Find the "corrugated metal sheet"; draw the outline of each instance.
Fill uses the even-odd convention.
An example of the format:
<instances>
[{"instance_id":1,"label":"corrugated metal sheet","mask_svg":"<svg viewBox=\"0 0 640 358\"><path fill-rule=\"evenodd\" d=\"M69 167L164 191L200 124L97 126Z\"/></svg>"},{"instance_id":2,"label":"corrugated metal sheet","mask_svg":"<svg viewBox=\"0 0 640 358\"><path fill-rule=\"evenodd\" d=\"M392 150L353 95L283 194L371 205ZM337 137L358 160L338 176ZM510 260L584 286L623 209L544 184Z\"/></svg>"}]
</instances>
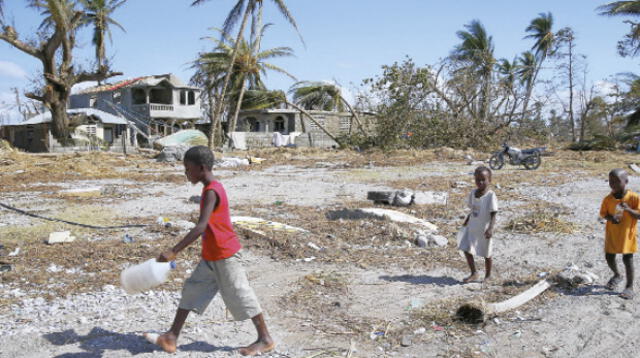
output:
<instances>
[{"instance_id":1,"label":"corrugated metal sheet","mask_svg":"<svg viewBox=\"0 0 640 358\"><path fill-rule=\"evenodd\" d=\"M69 114L83 114L95 117L103 123L106 124L125 124L129 123L125 119L103 111L92 108L79 108L77 109L68 109L67 112ZM51 122L51 114L48 110L47 112L38 115L26 121L16 124L11 125L13 126L22 126L39 124Z\"/></svg>"}]
</instances>

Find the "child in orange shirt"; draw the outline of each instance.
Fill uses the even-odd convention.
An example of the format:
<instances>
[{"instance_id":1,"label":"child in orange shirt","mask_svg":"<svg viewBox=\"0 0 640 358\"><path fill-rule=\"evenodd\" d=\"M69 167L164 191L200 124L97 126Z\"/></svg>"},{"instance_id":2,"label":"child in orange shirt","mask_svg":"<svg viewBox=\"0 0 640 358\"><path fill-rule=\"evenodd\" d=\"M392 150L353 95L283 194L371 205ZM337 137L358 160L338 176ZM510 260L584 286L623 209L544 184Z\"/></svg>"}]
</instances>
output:
<instances>
[{"instance_id":1,"label":"child in orange shirt","mask_svg":"<svg viewBox=\"0 0 640 358\"><path fill-rule=\"evenodd\" d=\"M625 267L627 281L624 291L619 295L623 298L630 299L634 298L633 283L634 276L633 255L637 250L637 222L640 217L640 200L639 195L625 188L628 183L628 175L624 169L614 169L609 174L609 186L613 191L603 199L599 215L606 220L605 241L605 255L607 263L613 272L613 276L606 285L607 289L614 290L622 280L617 268L616 259L616 254L622 254Z\"/></svg>"}]
</instances>

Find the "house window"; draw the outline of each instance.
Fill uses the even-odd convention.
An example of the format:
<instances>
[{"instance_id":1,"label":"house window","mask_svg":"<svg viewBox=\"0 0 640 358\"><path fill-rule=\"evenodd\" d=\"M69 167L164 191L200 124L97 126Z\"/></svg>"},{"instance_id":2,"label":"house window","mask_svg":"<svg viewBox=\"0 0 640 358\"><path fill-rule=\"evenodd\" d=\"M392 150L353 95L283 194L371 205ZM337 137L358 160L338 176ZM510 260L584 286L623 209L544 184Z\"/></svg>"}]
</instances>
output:
<instances>
[{"instance_id":1,"label":"house window","mask_svg":"<svg viewBox=\"0 0 640 358\"><path fill-rule=\"evenodd\" d=\"M340 117L340 130L343 131L349 131L349 130L351 126L351 118L349 117Z\"/></svg>"},{"instance_id":2,"label":"house window","mask_svg":"<svg viewBox=\"0 0 640 358\"><path fill-rule=\"evenodd\" d=\"M120 104L122 99L122 95L120 91L115 91L117 92L113 92L112 96L114 104Z\"/></svg>"},{"instance_id":3,"label":"house window","mask_svg":"<svg viewBox=\"0 0 640 358\"><path fill-rule=\"evenodd\" d=\"M181 92L180 90L180 103L181 105L185 105L186 103L186 91L182 90Z\"/></svg>"},{"instance_id":4,"label":"house window","mask_svg":"<svg viewBox=\"0 0 640 358\"><path fill-rule=\"evenodd\" d=\"M133 89L132 90L132 101L134 105L139 104L146 104L146 94L144 90L139 88L135 88Z\"/></svg>"},{"instance_id":5,"label":"house window","mask_svg":"<svg viewBox=\"0 0 640 358\"><path fill-rule=\"evenodd\" d=\"M274 120L274 129L273 127L274 132L285 132L285 120L281 115Z\"/></svg>"},{"instance_id":6,"label":"house window","mask_svg":"<svg viewBox=\"0 0 640 358\"><path fill-rule=\"evenodd\" d=\"M256 118L252 117L248 117L245 121L246 121L248 127L248 131L251 132L259 132L260 130L260 124L258 120Z\"/></svg>"},{"instance_id":7,"label":"house window","mask_svg":"<svg viewBox=\"0 0 640 358\"><path fill-rule=\"evenodd\" d=\"M195 95L194 91L189 91L188 94L188 105L194 105L195 103Z\"/></svg>"},{"instance_id":8,"label":"house window","mask_svg":"<svg viewBox=\"0 0 640 358\"><path fill-rule=\"evenodd\" d=\"M96 126L87 126L86 129L87 135L91 137L95 137L96 135Z\"/></svg>"}]
</instances>

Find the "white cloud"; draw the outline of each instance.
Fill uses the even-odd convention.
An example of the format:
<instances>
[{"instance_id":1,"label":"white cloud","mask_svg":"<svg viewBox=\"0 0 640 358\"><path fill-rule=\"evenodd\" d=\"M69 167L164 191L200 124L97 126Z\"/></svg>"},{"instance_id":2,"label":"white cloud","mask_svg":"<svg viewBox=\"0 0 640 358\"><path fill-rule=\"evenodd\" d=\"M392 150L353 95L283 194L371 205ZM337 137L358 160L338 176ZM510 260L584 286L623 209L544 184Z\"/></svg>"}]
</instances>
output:
<instances>
[{"instance_id":1,"label":"white cloud","mask_svg":"<svg viewBox=\"0 0 640 358\"><path fill-rule=\"evenodd\" d=\"M0 77L7 77L19 79L26 79L28 75L26 71L22 69L19 65L12 62L6 61L0 61Z\"/></svg>"}]
</instances>

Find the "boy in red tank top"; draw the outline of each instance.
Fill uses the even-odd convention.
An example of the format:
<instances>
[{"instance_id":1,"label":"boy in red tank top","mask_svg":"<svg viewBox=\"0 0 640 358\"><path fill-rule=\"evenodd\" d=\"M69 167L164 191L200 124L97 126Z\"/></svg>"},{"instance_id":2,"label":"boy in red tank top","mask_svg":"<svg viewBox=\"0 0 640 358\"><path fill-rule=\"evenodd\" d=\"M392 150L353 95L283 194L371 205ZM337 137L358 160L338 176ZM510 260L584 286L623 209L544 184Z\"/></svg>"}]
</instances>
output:
<instances>
[{"instance_id":1,"label":"boy in red tank top","mask_svg":"<svg viewBox=\"0 0 640 358\"><path fill-rule=\"evenodd\" d=\"M240 244L232 226L229 211L229 205L225 191L221 183L215 181L212 171L214 156L208 148L203 146L196 146L187 151L184 158L185 173L191 184L202 183L204 187L201 198L199 220L196 226L173 248L162 253L156 261L162 262L173 261L179 252L202 236L202 259L184 285L181 300L173 324L168 332L161 335L145 334L146 339L159 346L167 352L172 353L177 350L177 340L184 323L191 310L201 315L219 290L225 304L236 320L245 320L251 318L259 335L257 341L250 345L239 349L241 355L257 355L273 350L275 344L268 332L257 298L249 284L241 261Z\"/></svg>"}]
</instances>

